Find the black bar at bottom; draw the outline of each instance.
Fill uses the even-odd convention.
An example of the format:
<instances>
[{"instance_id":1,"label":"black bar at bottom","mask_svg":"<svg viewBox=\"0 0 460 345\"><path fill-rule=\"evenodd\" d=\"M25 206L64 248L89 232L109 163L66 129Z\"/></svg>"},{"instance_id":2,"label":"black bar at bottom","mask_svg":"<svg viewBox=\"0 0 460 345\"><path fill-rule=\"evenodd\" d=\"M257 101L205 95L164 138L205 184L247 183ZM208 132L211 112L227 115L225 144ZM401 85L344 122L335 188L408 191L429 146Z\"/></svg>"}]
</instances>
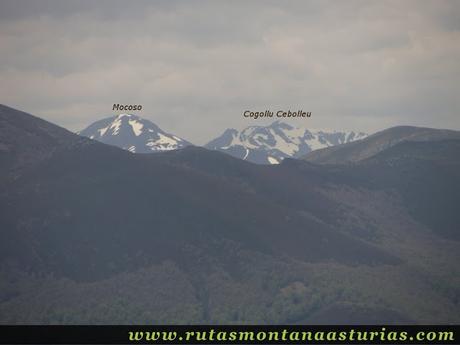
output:
<instances>
[{"instance_id":1,"label":"black bar at bottom","mask_svg":"<svg viewBox=\"0 0 460 345\"><path fill-rule=\"evenodd\" d=\"M0 344L170 344L460 344L460 325L440 326L413 326L376 325L362 326L332 326L323 325L319 326L295 325L260 326L256 325L246 326L205 326L201 325L191 326L87 326L6 326L0 326Z\"/></svg>"}]
</instances>

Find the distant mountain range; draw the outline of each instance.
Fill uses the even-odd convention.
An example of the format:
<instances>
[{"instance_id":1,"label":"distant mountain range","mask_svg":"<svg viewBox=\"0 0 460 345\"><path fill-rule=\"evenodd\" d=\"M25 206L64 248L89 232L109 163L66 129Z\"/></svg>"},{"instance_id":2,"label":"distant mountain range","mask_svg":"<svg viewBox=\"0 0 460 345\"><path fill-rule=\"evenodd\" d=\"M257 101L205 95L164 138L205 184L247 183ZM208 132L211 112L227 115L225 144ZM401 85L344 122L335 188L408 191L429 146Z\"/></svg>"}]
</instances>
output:
<instances>
[{"instance_id":1,"label":"distant mountain range","mask_svg":"<svg viewBox=\"0 0 460 345\"><path fill-rule=\"evenodd\" d=\"M147 153L174 150L182 148L191 145L188 141L175 135L170 134L165 132L152 122L135 115L129 114L120 114L97 121L78 133L80 135L88 137L110 145L116 146L134 153Z\"/></svg>"},{"instance_id":2,"label":"distant mountain range","mask_svg":"<svg viewBox=\"0 0 460 345\"><path fill-rule=\"evenodd\" d=\"M246 128L240 132L235 129L227 129L222 135L205 145L206 148L220 151L241 159L260 164L279 164L284 158L296 158L301 157L314 150L318 149L342 144L365 138L367 134L361 132L345 131L331 131L317 130L313 131L300 127L295 127L283 122L277 121L268 126L251 126Z\"/></svg>"},{"instance_id":3,"label":"distant mountain range","mask_svg":"<svg viewBox=\"0 0 460 345\"><path fill-rule=\"evenodd\" d=\"M220 151L241 159L260 164L278 164L285 158L299 158L314 150L346 143L366 138L367 134L361 132L341 131L309 130L305 128L295 127L283 122L277 121L268 126L250 126L240 132L235 129L227 129L223 134L207 143L204 147L210 149ZM174 150L192 145L191 143L176 135L170 134L165 132L152 122L134 115L126 114L121 114L95 122L77 134L94 139L107 144L116 146L135 153L145 153Z\"/></svg>"},{"instance_id":4,"label":"distant mountain range","mask_svg":"<svg viewBox=\"0 0 460 345\"><path fill-rule=\"evenodd\" d=\"M401 141L399 128L389 130L389 136L398 142L350 164L316 164L300 159L286 158L278 165L258 165L212 150L190 146L182 149L146 155L139 155L80 136L26 113L0 105L0 324L269 324L354 323L389 324L393 323L456 324L460 323L460 212L460 140L439 137L443 131L432 129L425 141ZM362 153L371 150L361 146Z\"/></svg>"}]
</instances>

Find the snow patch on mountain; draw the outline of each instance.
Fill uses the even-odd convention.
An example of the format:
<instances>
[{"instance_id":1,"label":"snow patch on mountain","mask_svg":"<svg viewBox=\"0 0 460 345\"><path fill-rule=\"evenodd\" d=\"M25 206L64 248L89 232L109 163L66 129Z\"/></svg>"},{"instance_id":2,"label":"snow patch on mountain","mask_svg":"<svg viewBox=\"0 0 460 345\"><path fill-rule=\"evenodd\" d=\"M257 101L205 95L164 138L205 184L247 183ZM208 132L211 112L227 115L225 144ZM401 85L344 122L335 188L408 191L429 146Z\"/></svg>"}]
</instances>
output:
<instances>
[{"instance_id":1,"label":"snow patch on mountain","mask_svg":"<svg viewBox=\"0 0 460 345\"><path fill-rule=\"evenodd\" d=\"M267 158L270 164L278 164L280 163L276 158L269 156Z\"/></svg>"},{"instance_id":2,"label":"snow patch on mountain","mask_svg":"<svg viewBox=\"0 0 460 345\"><path fill-rule=\"evenodd\" d=\"M135 135L138 136L142 134L142 132L143 124L134 119L135 120L129 120L129 124L130 124Z\"/></svg>"}]
</instances>

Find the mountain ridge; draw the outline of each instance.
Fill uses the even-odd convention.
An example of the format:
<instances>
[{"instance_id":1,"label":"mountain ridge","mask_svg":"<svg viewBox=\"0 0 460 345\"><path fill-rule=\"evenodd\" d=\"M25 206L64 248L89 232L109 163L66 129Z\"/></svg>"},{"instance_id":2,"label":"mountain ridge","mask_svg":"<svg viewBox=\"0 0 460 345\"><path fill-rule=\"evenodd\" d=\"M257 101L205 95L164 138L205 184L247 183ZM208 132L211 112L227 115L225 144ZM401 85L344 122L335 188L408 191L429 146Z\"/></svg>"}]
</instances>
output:
<instances>
[{"instance_id":1,"label":"mountain ridge","mask_svg":"<svg viewBox=\"0 0 460 345\"><path fill-rule=\"evenodd\" d=\"M309 153L301 158L310 162L320 164L342 164L360 161L371 157L386 149L391 147L403 141L433 141L449 139L460 139L460 131L411 126L397 126L388 128L373 134L359 141L348 143L341 145L320 149Z\"/></svg>"},{"instance_id":2,"label":"mountain ridge","mask_svg":"<svg viewBox=\"0 0 460 345\"><path fill-rule=\"evenodd\" d=\"M0 174L0 177L6 181L13 177L17 177L24 169L33 165L49 157L57 150L61 150L67 147L77 145L89 145L91 141L74 133L45 120L22 111L0 104L0 164L3 168Z\"/></svg>"}]
</instances>

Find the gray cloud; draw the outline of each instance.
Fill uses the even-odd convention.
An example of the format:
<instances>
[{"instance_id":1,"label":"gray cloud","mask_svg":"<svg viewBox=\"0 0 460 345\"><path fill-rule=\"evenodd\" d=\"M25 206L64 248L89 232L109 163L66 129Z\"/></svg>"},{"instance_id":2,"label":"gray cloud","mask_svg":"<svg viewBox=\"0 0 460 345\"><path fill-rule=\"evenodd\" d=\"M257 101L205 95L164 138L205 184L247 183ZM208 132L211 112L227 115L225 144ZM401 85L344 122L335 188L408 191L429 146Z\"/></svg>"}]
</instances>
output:
<instances>
[{"instance_id":1,"label":"gray cloud","mask_svg":"<svg viewBox=\"0 0 460 345\"><path fill-rule=\"evenodd\" d=\"M247 109L287 108L313 111L313 117L302 123L308 127L374 131L392 125L407 124L460 129L459 105L460 55L460 3L456 1L290 1L284 2L262 1L194 1L29 1L0 1L0 88L1 102L33 113L73 130L77 130L110 113L112 103L141 103L145 108L140 115L150 119L166 130L176 133L198 144L203 144L228 127L243 127L257 123L243 118L241 113Z\"/></svg>"}]
</instances>

